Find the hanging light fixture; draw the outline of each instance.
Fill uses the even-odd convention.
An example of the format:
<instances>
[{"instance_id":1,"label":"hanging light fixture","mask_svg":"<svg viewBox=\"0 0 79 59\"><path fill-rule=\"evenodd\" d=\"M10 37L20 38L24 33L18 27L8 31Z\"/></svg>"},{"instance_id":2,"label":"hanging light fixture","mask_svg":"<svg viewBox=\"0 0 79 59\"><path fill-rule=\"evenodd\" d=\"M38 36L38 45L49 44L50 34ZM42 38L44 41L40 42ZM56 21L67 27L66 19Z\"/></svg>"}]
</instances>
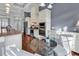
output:
<instances>
[{"instance_id":1,"label":"hanging light fixture","mask_svg":"<svg viewBox=\"0 0 79 59\"><path fill-rule=\"evenodd\" d=\"M45 6L45 3L41 3L40 6Z\"/></svg>"},{"instance_id":2,"label":"hanging light fixture","mask_svg":"<svg viewBox=\"0 0 79 59\"><path fill-rule=\"evenodd\" d=\"M48 8L52 8L52 5L50 4L49 3Z\"/></svg>"}]
</instances>

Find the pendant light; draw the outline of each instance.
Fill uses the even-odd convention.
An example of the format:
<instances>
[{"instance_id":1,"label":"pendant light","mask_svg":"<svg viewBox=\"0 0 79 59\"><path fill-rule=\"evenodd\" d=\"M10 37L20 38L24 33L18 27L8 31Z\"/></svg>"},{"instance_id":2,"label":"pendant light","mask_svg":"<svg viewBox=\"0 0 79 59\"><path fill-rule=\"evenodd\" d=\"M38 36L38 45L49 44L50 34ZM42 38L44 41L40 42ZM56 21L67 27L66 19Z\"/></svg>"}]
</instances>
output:
<instances>
[{"instance_id":1,"label":"pendant light","mask_svg":"<svg viewBox=\"0 0 79 59\"><path fill-rule=\"evenodd\" d=\"M51 9L52 7L51 3L50 5L49 3L48 8Z\"/></svg>"},{"instance_id":2,"label":"pendant light","mask_svg":"<svg viewBox=\"0 0 79 59\"><path fill-rule=\"evenodd\" d=\"M46 5L43 3L41 3L40 6L44 7Z\"/></svg>"}]
</instances>

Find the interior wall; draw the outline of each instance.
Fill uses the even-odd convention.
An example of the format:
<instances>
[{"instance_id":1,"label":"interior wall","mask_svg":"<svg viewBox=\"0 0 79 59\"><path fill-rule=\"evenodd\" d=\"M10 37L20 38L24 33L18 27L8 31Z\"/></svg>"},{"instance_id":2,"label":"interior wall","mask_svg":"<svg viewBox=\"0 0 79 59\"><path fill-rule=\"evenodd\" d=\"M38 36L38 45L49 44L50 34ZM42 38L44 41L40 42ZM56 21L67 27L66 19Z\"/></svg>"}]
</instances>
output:
<instances>
[{"instance_id":1,"label":"interior wall","mask_svg":"<svg viewBox=\"0 0 79 59\"><path fill-rule=\"evenodd\" d=\"M64 28L62 27L67 26L68 27L68 31L73 31L73 28L75 28L75 23L76 25L77 20L79 20L79 4L77 3L55 3L54 5L53 3L52 16L52 22L51 23L52 27L55 27L56 29L60 28Z\"/></svg>"}]
</instances>

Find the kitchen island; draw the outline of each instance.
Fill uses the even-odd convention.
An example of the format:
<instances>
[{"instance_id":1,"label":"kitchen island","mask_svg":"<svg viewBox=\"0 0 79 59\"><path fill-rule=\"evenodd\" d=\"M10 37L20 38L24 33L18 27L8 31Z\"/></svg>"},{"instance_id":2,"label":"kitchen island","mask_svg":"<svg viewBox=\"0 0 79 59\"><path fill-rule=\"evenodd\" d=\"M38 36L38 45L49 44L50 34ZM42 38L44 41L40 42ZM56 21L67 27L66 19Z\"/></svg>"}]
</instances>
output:
<instances>
[{"instance_id":1,"label":"kitchen island","mask_svg":"<svg viewBox=\"0 0 79 59\"><path fill-rule=\"evenodd\" d=\"M17 48L21 49L22 47L22 33L21 32L16 30L16 31L7 32L3 33L0 33L0 42L5 42L5 44L6 46L11 45L16 45Z\"/></svg>"}]
</instances>

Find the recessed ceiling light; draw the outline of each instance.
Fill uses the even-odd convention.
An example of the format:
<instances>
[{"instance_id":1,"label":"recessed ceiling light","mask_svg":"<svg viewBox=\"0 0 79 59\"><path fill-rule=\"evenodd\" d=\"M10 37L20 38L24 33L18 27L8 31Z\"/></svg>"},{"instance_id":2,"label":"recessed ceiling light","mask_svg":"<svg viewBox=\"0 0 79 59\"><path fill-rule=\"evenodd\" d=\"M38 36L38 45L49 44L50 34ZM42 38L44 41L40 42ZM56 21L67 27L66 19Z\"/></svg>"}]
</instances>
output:
<instances>
[{"instance_id":1,"label":"recessed ceiling light","mask_svg":"<svg viewBox=\"0 0 79 59\"><path fill-rule=\"evenodd\" d=\"M6 7L10 7L10 4L8 3L4 5L8 6Z\"/></svg>"},{"instance_id":2,"label":"recessed ceiling light","mask_svg":"<svg viewBox=\"0 0 79 59\"><path fill-rule=\"evenodd\" d=\"M6 7L6 13L9 14L10 10L10 8L8 7Z\"/></svg>"},{"instance_id":3,"label":"recessed ceiling light","mask_svg":"<svg viewBox=\"0 0 79 59\"><path fill-rule=\"evenodd\" d=\"M9 14L10 10L10 4L6 3L8 4L4 4L6 5L6 13Z\"/></svg>"},{"instance_id":4,"label":"recessed ceiling light","mask_svg":"<svg viewBox=\"0 0 79 59\"><path fill-rule=\"evenodd\" d=\"M6 7L6 10L10 10L10 8L8 7Z\"/></svg>"},{"instance_id":5,"label":"recessed ceiling light","mask_svg":"<svg viewBox=\"0 0 79 59\"><path fill-rule=\"evenodd\" d=\"M9 14L9 11L6 11L7 14Z\"/></svg>"}]
</instances>

